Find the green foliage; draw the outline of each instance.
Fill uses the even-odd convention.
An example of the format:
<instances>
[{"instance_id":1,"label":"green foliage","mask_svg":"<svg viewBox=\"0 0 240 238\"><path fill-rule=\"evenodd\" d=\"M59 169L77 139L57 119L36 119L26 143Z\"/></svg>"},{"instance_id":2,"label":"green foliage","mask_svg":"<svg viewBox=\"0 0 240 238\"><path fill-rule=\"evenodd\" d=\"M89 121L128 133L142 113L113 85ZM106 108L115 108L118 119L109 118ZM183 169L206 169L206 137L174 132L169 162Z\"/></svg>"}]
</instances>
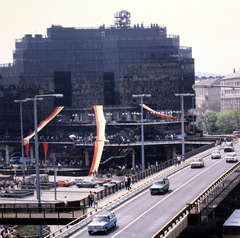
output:
<instances>
[{"instance_id":1,"label":"green foliage","mask_svg":"<svg viewBox=\"0 0 240 238\"><path fill-rule=\"evenodd\" d=\"M206 121L207 125L208 129L209 127L210 132L216 132L218 128L216 126L216 122L218 118L218 116L216 112L211 110L207 110L204 114L204 117Z\"/></svg>"},{"instance_id":2,"label":"green foliage","mask_svg":"<svg viewBox=\"0 0 240 238\"><path fill-rule=\"evenodd\" d=\"M39 226L37 225L19 225L16 227L13 228L17 231L12 232L13 235L17 235L15 234L18 233L22 236L34 236L39 235ZM46 228L48 226L42 226L42 229ZM44 231L43 232L44 234Z\"/></svg>"},{"instance_id":3,"label":"green foliage","mask_svg":"<svg viewBox=\"0 0 240 238\"><path fill-rule=\"evenodd\" d=\"M208 132L218 132L222 134L232 134L233 131L238 130L240 129L240 118L239 120L240 114L240 109L237 109L233 108L232 110L224 112L220 112L218 113L209 109L205 101L202 104L198 109L199 114L197 118L197 125L204 130Z\"/></svg>"},{"instance_id":4,"label":"green foliage","mask_svg":"<svg viewBox=\"0 0 240 238\"><path fill-rule=\"evenodd\" d=\"M123 171L119 170L117 170L115 174L117 176L123 176L124 175Z\"/></svg>"}]
</instances>

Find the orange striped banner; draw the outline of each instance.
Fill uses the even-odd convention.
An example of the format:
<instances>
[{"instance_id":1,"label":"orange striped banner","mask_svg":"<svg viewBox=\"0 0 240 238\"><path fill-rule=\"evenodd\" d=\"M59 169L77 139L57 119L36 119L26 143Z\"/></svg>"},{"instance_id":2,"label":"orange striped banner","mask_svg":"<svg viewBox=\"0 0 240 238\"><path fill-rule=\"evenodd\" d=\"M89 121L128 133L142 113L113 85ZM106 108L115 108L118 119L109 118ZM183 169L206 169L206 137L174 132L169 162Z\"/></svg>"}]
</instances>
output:
<instances>
[{"instance_id":1,"label":"orange striped banner","mask_svg":"<svg viewBox=\"0 0 240 238\"><path fill-rule=\"evenodd\" d=\"M57 107L52 114L43 121L38 125L37 129L38 133L46 124L47 126L47 123L51 121L64 107ZM25 145L30 142L28 141L35 135L35 131L33 131L30 135L24 138L23 141L24 145Z\"/></svg>"},{"instance_id":2,"label":"orange striped banner","mask_svg":"<svg viewBox=\"0 0 240 238\"><path fill-rule=\"evenodd\" d=\"M94 155L92 163L88 176L92 176L93 174L93 170L96 171L98 171L99 166L102 154L105 141L106 141L105 136L105 131L106 121L103 112L103 106L101 105L99 106L94 106L95 115L97 124L97 138L94 144L95 148L94 151Z\"/></svg>"},{"instance_id":3,"label":"orange striped banner","mask_svg":"<svg viewBox=\"0 0 240 238\"><path fill-rule=\"evenodd\" d=\"M165 116L167 115L161 114L150 108L144 104L143 103L143 108L156 115L157 116L168 119L181 119L181 117ZM139 106L142 106L140 103Z\"/></svg>"}]
</instances>

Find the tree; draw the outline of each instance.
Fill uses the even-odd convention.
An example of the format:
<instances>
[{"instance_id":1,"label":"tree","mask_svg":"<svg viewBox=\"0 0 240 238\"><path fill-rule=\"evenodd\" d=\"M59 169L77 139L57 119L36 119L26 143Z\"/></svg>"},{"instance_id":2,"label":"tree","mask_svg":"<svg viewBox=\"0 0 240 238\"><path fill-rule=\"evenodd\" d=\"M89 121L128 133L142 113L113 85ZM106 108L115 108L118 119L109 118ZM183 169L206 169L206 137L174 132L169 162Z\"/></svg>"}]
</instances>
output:
<instances>
[{"instance_id":1,"label":"tree","mask_svg":"<svg viewBox=\"0 0 240 238\"><path fill-rule=\"evenodd\" d=\"M197 125L201 128L202 128L207 131L208 131L206 118L205 117L204 115L207 110L209 109L207 104L206 100L204 100L199 108L198 106L197 109L198 112L196 113L198 114L197 119Z\"/></svg>"},{"instance_id":2,"label":"tree","mask_svg":"<svg viewBox=\"0 0 240 238\"><path fill-rule=\"evenodd\" d=\"M216 132L218 128L216 126L216 122L218 118L218 116L217 112L211 110L207 110L204 114L204 116L208 130L213 133L214 132Z\"/></svg>"},{"instance_id":3,"label":"tree","mask_svg":"<svg viewBox=\"0 0 240 238\"><path fill-rule=\"evenodd\" d=\"M224 112L218 113L218 118L215 125L216 125L219 130L220 133L227 134L232 134L236 127L236 111L237 110L233 109L232 110Z\"/></svg>"}]
</instances>

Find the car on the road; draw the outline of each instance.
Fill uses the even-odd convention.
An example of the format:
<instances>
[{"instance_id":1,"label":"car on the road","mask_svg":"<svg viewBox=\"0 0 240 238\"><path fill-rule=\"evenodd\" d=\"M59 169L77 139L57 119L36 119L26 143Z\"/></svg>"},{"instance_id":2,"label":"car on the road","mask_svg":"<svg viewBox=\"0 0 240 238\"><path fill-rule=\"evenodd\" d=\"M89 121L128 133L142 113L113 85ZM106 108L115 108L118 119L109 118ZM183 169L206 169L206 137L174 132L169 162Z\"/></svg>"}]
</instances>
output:
<instances>
[{"instance_id":1,"label":"car on the road","mask_svg":"<svg viewBox=\"0 0 240 238\"><path fill-rule=\"evenodd\" d=\"M87 227L88 227L88 232L90 235L94 233L95 232L101 231L107 233L110 228L112 227L116 227L117 222L117 218L115 214L111 211L107 211L105 212L101 212L95 215L94 216L91 222Z\"/></svg>"},{"instance_id":2,"label":"car on the road","mask_svg":"<svg viewBox=\"0 0 240 238\"><path fill-rule=\"evenodd\" d=\"M226 162L238 162L238 158L236 153L234 152L230 153L228 153L226 157Z\"/></svg>"},{"instance_id":3,"label":"car on the road","mask_svg":"<svg viewBox=\"0 0 240 238\"><path fill-rule=\"evenodd\" d=\"M234 146L233 142L226 142L225 141L224 152L233 152L234 150Z\"/></svg>"},{"instance_id":4,"label":"car on the road","mask_svg":"<svg viewBox=\"0 0 240 238\"><path fill-rule=\"evenodd\" d=\"M213 150L211 154L211 159L221 158L221 155L219 150Z\"/></svg>"},{"instance_id":5,"label":"car on the road","mask_svg":"<svg viewBox=\"0 0 240 238\"><path fill-rule=\"evenodd\" d=\"M151 194L153 195L154 194L167 192L169 188L170 184L169 180L167 179L169 178L159 178L154 180L152 185L149 189Z\"/></svg>"},{"instance_id":6,"label":"car on the road","mask_svg":"<svg viewBox=\"0 0 240 238\"><path fill-rule=\"evenodd\" d=\"M234 137L240 137L240 131L234 131L233 134Z\"/></svg>"},{"instance_id":7,"label":"car on the road","mask_svg":"<svg viewBox=\"0 0 240 238\"><path fill-rule=\"evenodd\" d=\"M57 182L57 186L58 186L61 187L59 186L65 187L69 187L71 184L72 183L68 180L61 179L63 180L58 180Z\"/></svg>"},{"instance_id":8,"label":"car on the road","mask_svg":"<svg viewBox=\"0 0 240 238\"><path fill-rule=\"evenodd\" d=\"M191 169L192 168L196 168L203 167L204 166L204 162L202 158L194 158L190 164Z\"/></svg>"},{"instance_id":9,"label":"car on the road","mask_svg":"<svg viewBox=\"0 0 240 238\"><path fill-rule=\"evenodd\" d=\"M113 180L111 179L106 179L102 181L99 181L98 184L99 186L103 186L104 184L109 183Z\"/></svg>"},{"instance_id":10,"label":"car on the road","mask_svg":"<svg viewBox=\"0 0 240 238\"><path fill-rule=\"evenodd\" d=\"M88 180L83 180L82 182L76 183L76 185L79 189L80 188L84 187L93 188L97 186L97 182L92 181Z\"/></svg>"}]
</instances>

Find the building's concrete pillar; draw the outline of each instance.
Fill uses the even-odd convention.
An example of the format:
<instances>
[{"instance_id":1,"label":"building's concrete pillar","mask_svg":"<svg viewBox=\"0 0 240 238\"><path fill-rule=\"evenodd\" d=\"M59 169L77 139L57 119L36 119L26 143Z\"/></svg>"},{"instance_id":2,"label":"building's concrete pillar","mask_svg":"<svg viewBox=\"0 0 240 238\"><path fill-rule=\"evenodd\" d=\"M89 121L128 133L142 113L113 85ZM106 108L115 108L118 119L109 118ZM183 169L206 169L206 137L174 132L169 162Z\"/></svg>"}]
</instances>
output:
<instances>
[{"instance_id":1,"label":"building's concrete pillar","mask_svg":"<svg viewBox=\"0 0 240 238\"><path fill-rule=\"evenodd\" d=\"M89 148L85 148L85 166L89 166Z\"/></svg>"},{"instance_id":2,"label":"building's concrete pillar","mask_svg":"<svg viewBox=\"0 0 240 238\"><path fill-rule=\"evenodd\" d=\"M135 163L135 150L136 149L132 148L132 167L135 171L136 168Z\"/></svg>"},{"instance_id":3,"label":"building's concrete pillar","mask_svg":"<svg viewBox=\"0 0 240 238\"><path fill-rule=\"evenodd\" d=\"M9 165L9 145L6 145L5 148L5 159L6 165Z\"/></svg>"},{"instance_id":4,"label":"building's concrete pillar","mask_svg":"<svg viewBox=\"0 0 240 238\"><path fill-rule=\"evenodd\" d=\"M33 152L33 146L31 144L30 149L30 154L31 160L31 164L33 164L34 153Z\"/></svg>"},{"instance_id":5,"label":"building's concrete pillar","mask_svg":"<svg viewBox=\"0 0 240 238\"><path fill-rule=\"evenodd\" d=\"M167 146L166 150L167 160L170 160L171 158L170 150L170 146Z\"/></svg>"},{"instance_id":6,"label":"building's concrete pillar","mask_svg":"<svg viewBox=\"0 0 240 238\"><path fill-rule=\"evenodd\" d=\"M177 153L177 151L176 146L173 146L172 148L173 154L173 158Z\"/></svg>"}]
</instances>

